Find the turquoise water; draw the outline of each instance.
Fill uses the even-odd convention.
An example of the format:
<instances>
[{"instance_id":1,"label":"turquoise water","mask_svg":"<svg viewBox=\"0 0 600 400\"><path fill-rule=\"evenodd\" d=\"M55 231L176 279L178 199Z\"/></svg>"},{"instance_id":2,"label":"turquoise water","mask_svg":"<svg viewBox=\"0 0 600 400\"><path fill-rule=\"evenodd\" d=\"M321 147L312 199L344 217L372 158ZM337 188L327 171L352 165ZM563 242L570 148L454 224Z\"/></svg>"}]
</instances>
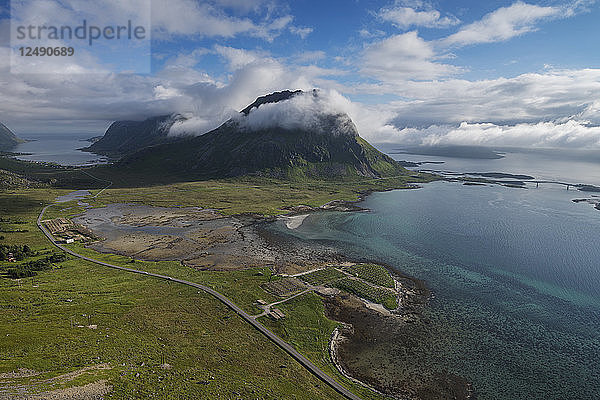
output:
<instances>
[{"instance_id":1,"label":"turquoise water","mask_svg":"<svg viewBox=\"0 0 600 400\"><path fill-rule=\"evenodd\" d=\"M435 182L420 189L377 193L369 196L361 205L372 211L359 213L319 213L309 216L301 226L293 231L280 224L273 229L305 239L334 243L352 256L375 259L389 264L401 271L425 280L434 293L429 310L433 330L442 338L433 348L423 348L428 363L466 377L472 381L480 399L600 399L600 211L585 203L575 204L571 199L590 196L548 184L538 189L518 189L495 186L465 186L455 183Z\"/></svg>"}]
</instances>

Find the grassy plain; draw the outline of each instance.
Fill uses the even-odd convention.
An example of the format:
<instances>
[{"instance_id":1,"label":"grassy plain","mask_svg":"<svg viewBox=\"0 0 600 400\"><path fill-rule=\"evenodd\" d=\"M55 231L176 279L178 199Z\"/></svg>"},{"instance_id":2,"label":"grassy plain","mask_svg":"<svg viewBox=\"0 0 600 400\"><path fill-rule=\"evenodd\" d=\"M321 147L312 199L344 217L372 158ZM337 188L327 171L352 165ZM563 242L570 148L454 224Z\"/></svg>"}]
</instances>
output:
<instances>
[{"instance_id":1,"label":"grassy plain","mask_svg":"<svg viewBox=\"0 0 600 400\"><path fill-rule=\"evenodd\" d=\"M56 269L40 272L37 277L15 280L0 278L0 337L6 338L0 342L0 375L23 368L39 372L36 376L1 381L0 399L11 386L26 385L30 390L40 392L107 380L113 388L107 398L261 398L270 399L293 398L336 399L338 395L214 299L192 289L148 278L129 275L71 258ZM249 312L258 314L260 310L253 303L260 298L269 302L277 300L259 287L271 276L269 271L259 269L227 272L197 271L175 262L136 262L133 267L207 284L229 297ZM47 251L53 249L35 225L39 210L67 190L32 189L0 192L0 215L21 223L1 223L7 231L17 227L25 232L3 234L5 244L29 244L34 250ZM299 316L289 321L295 326L315 327L317 346L311 347L304 330L288 328L284 337L291 340L305 355L367 399L381 398L339 376L328 359L328 354L322 344L327 342L335 323L324 317L320 300L316 315L304 315L314 304L314 299L305 304L304 298L297 301L299 311L289 314ZM150 203L174 189L170 186L160 188L156 196L150 189L139 197L122 189L107 190L93 204L98 206L126 196ZM204 205L199 198L211 197L210 189L202 184L183 184L193 195L184 194L186 205ZM95 252L80 245L73 245L78 252L119 265L131 266L131 258ZM47 217L68 216L82 211L74 201L49 207ZM60 375L107 363L110 369L91 369L72 380L54 379ZM260 204L255 212L276 213L280 199ZM232 193L240 190L227 181L223 186ZM237 211L244 205L241 199L234 204ZM161 367L163 361L171 365L168 370ZM3 262L0 271L10 266ZM97 329L89 329L87 325L97 325Z\"/></svg>"},{"instance_id":2,"label":"grassy plain","mask_svg":"<svg viewBox=\"0 0 600 400\"><path fill-rule=\"evenodd\" d=\"M108 398L299 398L339 398L339 396L216 300L193 289L146 277L125 274L75 259L60 263L60 268L42 272L37 277L18 280L0 278L0 367L0 375L23 368L42 373L35 376L0 382L4 392L12 385L25 384L39 391L79 385L107 378L114 389ZM4 234L6 243L28 243L36 250L50 249L49 244L35 226L35 220L42 205L61 192L26 191L0 194L1 215L28 221L26 227L30 232ZM236 296L247 309L260 289L258 284L242 285L242 280L265 279L265 275L245 271L236 274L205 273L201 279L231 296ZM136 266L182 276L196 272L177 263L136 263ZM110 369L91 370L72 381L46 381L52 377L102 363L109 363ZM99 257L124 265L130 259L95 253ZM160 367L163 361L171 365L170 370ZM97 325L97 329L89 329L87 325Z\"/></svg>"},{"instance_id":3,"label":"grassy plain","mask_svg":"<svg viewBox=\"0 0 600 400\"><path fill-rule=\"evenodd\" d=\"M218 181L185 182L148 187L128 188L116 188L105 191L98 199L97 205L120 202L134 202L159 206L199 206L216 209L227 215L250 213L265 215L276 215L286 213L282 208L299 205L319 207L333 200L356 201L361 195L369 192L409 187L409 182L420 182L427 178L417 179L405 177L349 182L342 184L330 181L306 181L294 182L255 177L245 177Z\"/></svg>"},{"instance_id":4,"label":"grassy plain","mask_svg":"<svg viewBox=\"0 0 600 400\"><path fill-rule=\"evenodd\" d=\"M216 300L191 288L108 269L76 259L70 259L55 269L18 281L0 276L0 376L0 399L8 386L24 384L37 392L107 379L114 388L107 398L194 398L335 399L339 396ZM23 230L3 234L2 244L27 244L38 252L53 249L35 224L39 211L57 197L72 190L89 189L96 194L111 181L113 185L88 203L95 207L121 202L163 206L197 206L216 209L228 215L247 213L274 215L285 213L284 208L299 205L320 206L333 200L357 200L363 193L407 187L412 183L432 180L431 175L407 176L346 182L316 181L281 181L257 177L250 177L213 181L189 182L139 175L120 174L108 168L82 170L18 162L0 157L0 167L48 183L45 189L0 190L0 217L12 220L0 223L2 230ZM327 346L332 330L338 325L324 316L322 302L315 294L307 294L280 305L288 317L278 322L263 319L265 324L327 372L366 399L380 399L378 395L342 377L330 361ZM259 287L270 278L270 271L263 269L224 272L196 271L177 262L132 262L128 257L99 253L76 244L73 250L100 260L206 284L221 292L249 312L257 314L262 311L253 304L259 298L269 302L278 300ZM84 211L75 201L51 206L45 217L71 216ZM109 369L92 369L71 380L47 380L62 374L108 363ZM1 375L21 368L37 371L39 375L6 380ZM0 272L10 266L2 262ZM164 361L171 367L160 367Z\"/></svg>"},{"instance_id":5,"label":"grassy plain","mask_svg":"<svg viewBox=\"0 0 600 400\"><path fill-rule=\"evenodd\" d=\"M312 285L322 285L347 277L344 273L337 270L333 268L326 268L318 270L299 276L299 280L300 279Z\"/></svg>"}]
</instances>

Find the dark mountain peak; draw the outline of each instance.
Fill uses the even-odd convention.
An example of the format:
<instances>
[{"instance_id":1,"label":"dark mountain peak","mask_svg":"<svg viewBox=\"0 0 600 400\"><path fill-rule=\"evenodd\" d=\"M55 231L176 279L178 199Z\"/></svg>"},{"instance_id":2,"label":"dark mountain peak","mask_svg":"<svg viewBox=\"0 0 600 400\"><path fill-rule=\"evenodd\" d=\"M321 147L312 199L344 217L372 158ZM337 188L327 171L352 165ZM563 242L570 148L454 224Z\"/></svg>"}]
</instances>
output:
<instances>
[{"instance_id":1,"label":"dark mountain peak","mask_svg":"<svg viewBox=\"0 0 600 400\"><path fill-rule=\"evenodd\" d=\"M325 114L321 116L320 121L322 132L331 134L333 136L342 136L359 137L359 132L354 123L348 114L344 113L338 113L336 114Z\"/></svg>"},{"instance_id":2,"label":"dark mountain peak","mask_svg":"<svg viewBox=\"0 0 600 400\"><path fill-rule=\"evenodd\" d=\"M233 118L225 123L224 127L237 128L241 131L261 132L265 130L294 131L298 134L307 135L321 134L335 136L343 136L358 137L359 133L351 118L344 112L335 110L329 103L327 95L322 96L318 89L312 89L312 96L301 90L294 91L286 90L260 97L253 103L240 112L240 116ZM295 104L281 104L282 108L274 107L266 109L259 107L265 104L283 103L297 96L305 96L306 98Z\"/></svg>"},{"instance_id":3,"label":"dark mountain peak","mask_svg":"<svg viewBox=\"0 0 600 400\"><path fill-rule=\"evenodd\" d=\"M257 108L264 104L273 103L277 103L283 101L288 100L297 95L304 93L302 90L291 91L289 90L283 90L285 91L276 92L257 98L254 102L240 112L248 116L252 109Z\"/></svg>"},{"instance_id":4,"label":"dark mountain peak","mask_svg":"<svg viewBox=\"0 0 600 400\"><path fill-rule=\"evenodd\" d=\"M187 119L179 114L169 114L160 116L152 117L142 121L116 121L112 123L105 133L103 137L95 142L84 150L95 153L109 156L118 157L134 152L146 147L167 142L173 140L169 135L171 127L177 122Z\"/></svg>"},{"instance_id":5,"label":"dark mountain peak","mask_svg":"<svg viewBox=\"0 0 600 400\"><path fill-rule=\"evenodd\" d=\"M0 150L9 150L18 144L24 142L24 140L20 139L8 128L4 124L0 123Z\"/></svg>"}]
</instances>

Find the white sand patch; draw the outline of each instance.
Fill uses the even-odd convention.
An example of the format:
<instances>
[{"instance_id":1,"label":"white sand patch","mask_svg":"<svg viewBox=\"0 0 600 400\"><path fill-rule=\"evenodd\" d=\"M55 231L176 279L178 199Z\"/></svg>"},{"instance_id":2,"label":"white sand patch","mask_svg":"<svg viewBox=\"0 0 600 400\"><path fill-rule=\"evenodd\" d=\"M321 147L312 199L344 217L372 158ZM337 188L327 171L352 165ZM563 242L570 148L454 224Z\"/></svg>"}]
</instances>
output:
<instances>
[{"instance_id":1,"label":"white sand patch","mask_svg":"<svg viewBox=\"0 0 600 400\"><path fill-rule=\"evenodd\" d=\"M303 214L305 215L300 215L288 217L284 217L286 218L286 227L289 229L296 229L301 226L304 221L309 215L310 214Z\"/></svg>"},{"instance_id":2,"label":"white sand patch","mask_svg":"<svg viewBox=\"0 0 600 400\"><path fill-rule=\"evenodd\" d=\"M392 313L382 305L377 303L372 302L368 300L361 298L361 299L366 306L368 308L384 315L392 315Z\"/></svg>"}]
</instances>

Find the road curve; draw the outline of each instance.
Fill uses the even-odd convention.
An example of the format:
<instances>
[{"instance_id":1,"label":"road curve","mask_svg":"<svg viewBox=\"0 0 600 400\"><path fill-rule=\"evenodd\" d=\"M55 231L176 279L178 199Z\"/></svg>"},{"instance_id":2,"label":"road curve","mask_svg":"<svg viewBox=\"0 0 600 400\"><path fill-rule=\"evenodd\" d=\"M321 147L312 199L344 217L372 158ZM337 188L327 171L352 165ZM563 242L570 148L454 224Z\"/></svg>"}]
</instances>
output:
<instances>
[{"instance_id":1,"label":"road curve","mask_svg":"<svg viewBox=\"0 0 600 400\"><path fill-rule=\"evenodd\" d=\"M110 268L153 277L178 283L199 289L213 296L237 313L241 317L291 356L308 370L339 393L348 399L353 400L360 400L362 399L344 387L328 375L290 345L280 338L226 297L220 293L204 285L167 276L134 269L114 265L90 258L79 254L57 243L51 233L42 224L43 215L52 204L43 208L37 219L37 226L55 247L73 256L84 260L93 263Z\"/></svg>"}]
</instances>

